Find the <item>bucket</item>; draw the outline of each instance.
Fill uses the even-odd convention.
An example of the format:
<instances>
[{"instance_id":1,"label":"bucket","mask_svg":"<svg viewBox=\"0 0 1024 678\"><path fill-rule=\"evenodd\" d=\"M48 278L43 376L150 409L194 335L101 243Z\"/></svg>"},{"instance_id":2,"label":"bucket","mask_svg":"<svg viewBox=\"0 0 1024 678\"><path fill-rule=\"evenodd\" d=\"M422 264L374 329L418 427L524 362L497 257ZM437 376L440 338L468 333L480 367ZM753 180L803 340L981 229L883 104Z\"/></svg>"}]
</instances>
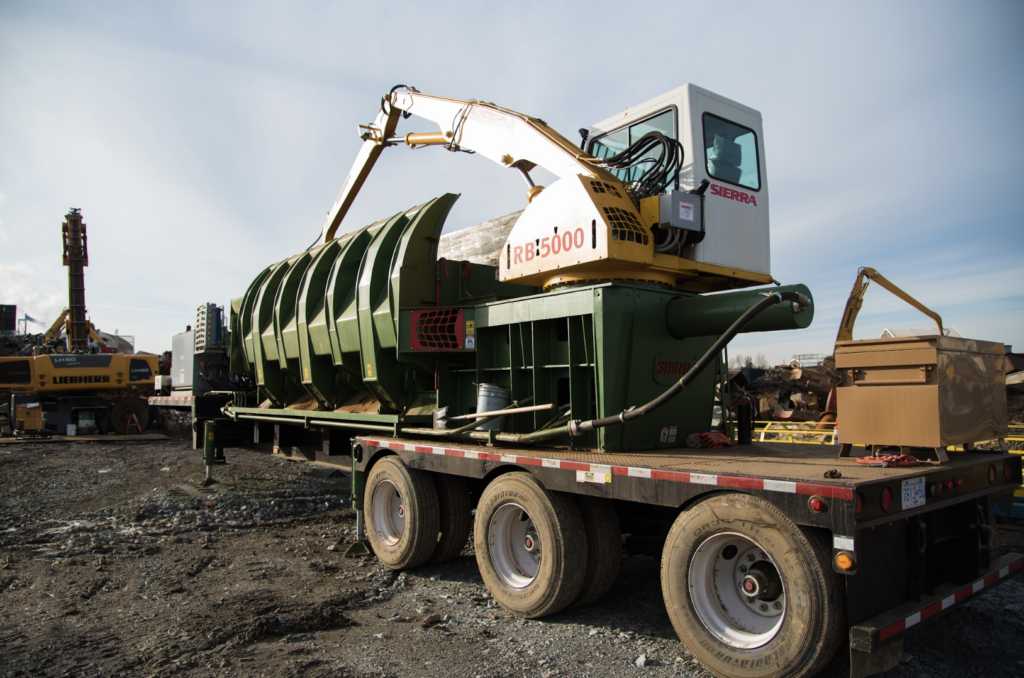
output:
<instances>
[{"instance_id":1,"label":"bucket","mask_svg":"<svg viewBox=\"0 0 1024 678\"><path fill-rule=\"evenodd\" d=\"M503 409L511 404L511 390L494 384L480 383L478 387L477 412L488 412ZM495 430L504 428L507 417L503 416L477 426L475 430Z\"/></svg>"}]
</instances>

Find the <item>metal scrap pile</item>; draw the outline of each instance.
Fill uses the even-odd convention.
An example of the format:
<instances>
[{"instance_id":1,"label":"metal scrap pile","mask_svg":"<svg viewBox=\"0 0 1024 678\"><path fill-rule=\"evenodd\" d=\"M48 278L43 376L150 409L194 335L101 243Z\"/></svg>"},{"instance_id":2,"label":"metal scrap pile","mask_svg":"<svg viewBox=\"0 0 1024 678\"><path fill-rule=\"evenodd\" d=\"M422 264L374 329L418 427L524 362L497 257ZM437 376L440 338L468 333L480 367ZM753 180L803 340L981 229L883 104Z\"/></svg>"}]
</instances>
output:
<instances>
[{"instance_id":1,"label":"metal scrap pile","mask_svg":"<svg viewBox=\"0 0 1024 678\"><path fill-rule=\"evenodd\" d=\"M25 334L23 335L0 335L0 356L28 356L33 355L34 349L38 347L52 346L57 342L48 342L44 334Z\"/></svg>"},{"instance_id":2,"label":"metal scrap pile","mask_svg":"<svg viewBox=\"0 0 1024 678\"><path fill-rule=\"evenodd\" d=\"M839 383L840 377L834 366L834 360L830 355L815 367L803 367L796 359L788 364L767 369L760 369L749 367L735 371L731 377L733 406L735 412L735 400L743 393L750 395L754 403L755 417L758 421L823 421L830 422L835 420L835 404L828 401L834 386Z\"/></svg>"}]
</instances>

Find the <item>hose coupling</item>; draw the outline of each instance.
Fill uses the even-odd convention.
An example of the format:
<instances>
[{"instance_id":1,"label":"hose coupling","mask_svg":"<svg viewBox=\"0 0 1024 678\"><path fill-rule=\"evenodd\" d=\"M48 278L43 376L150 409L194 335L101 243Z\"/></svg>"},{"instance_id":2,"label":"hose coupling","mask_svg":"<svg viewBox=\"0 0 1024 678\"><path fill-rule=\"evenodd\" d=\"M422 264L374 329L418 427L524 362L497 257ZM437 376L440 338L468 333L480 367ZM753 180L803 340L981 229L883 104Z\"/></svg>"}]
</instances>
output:
<instances>
[{"instance_id":1,"label":"hose coupling","mask_svg":"<svg viewBox=\"0 0 1024 678\"><path fill-rule=\"evenodd\" d=\"M588 430L592 430L592 427L588 428L583 427L584 423L591 423L578 419L569 421L568 430L571 437L579 437L584 435Z\"/></svg>"}]
</instances>

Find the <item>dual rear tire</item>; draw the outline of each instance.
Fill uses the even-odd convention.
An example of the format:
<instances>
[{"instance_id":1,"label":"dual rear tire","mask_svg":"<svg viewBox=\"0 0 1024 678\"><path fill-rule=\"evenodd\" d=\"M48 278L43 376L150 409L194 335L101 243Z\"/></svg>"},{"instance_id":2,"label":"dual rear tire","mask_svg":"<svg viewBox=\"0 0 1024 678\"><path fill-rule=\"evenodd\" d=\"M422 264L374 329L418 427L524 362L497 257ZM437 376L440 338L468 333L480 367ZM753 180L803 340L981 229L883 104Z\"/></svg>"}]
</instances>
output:
<instances>
[{"instance_id":1,"label":"dual rear tire","mask_svg":"<svg viewBox=\"0 0 1024 678\"><path fill-rule=\"evenodd\" d=\"M723 494L713 496L680 514L670 530L664 548L661 569L662 590L668 614L679 638L699 661L714 674L736 678L797 678L817 673L833 658L845 638L845 607L842 600L843 583L830 566L831 545L818 533L800 528L772 504L753 495Z\"/></svg>"}]
</instances>

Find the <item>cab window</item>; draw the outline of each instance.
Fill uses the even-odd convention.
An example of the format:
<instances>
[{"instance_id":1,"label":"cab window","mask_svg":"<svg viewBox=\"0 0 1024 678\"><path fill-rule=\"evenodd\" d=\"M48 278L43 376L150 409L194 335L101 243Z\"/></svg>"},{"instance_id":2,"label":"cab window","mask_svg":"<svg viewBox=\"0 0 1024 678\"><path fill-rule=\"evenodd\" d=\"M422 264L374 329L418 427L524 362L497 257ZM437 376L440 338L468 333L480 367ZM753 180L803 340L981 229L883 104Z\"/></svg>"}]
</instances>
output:
<instances>
[{"instance_id":1,"label":"cab window","mask_svg":"<svg viewBox=\"0 0 1024 678\"><path fill-rule=\"evenodd\" d=\"M756 135L754 131L709 113L703 113L704 140L707 171L711 177L754 190L760 190L759 166Z\"/></svg>"},{"instance_id":2,"label":"cab window","mask_svg":"<svg viewBox=\"0 0 1024 678\"><path fill-rule=\"evenodd\" d=\"M589 151L592 156L598 158L606 158L620 153L647 133L653 131L657 131L671 138L676 139L675 109L671 108L636 123L601 136L591 142ZM637 179L648 166L642 161L633 167L622 170L610 170L622 181L628 183ZM652 154L658 153L655 149Z\"/></svg>"}]
</instances>

